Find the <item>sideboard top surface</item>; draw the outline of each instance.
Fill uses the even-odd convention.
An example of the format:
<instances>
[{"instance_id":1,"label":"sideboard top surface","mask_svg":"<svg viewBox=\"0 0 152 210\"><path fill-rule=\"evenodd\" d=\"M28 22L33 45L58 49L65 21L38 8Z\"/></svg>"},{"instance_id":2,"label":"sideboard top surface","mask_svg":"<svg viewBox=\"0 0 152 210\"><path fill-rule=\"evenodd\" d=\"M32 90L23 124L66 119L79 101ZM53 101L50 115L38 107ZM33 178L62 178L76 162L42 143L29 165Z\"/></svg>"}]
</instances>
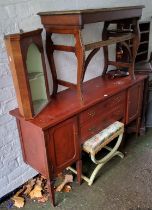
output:
<instances>
[{"instance_id":1,"label":"sideboard top surface","mask_svg":"<svg viewBox=\"0 0 152 210\"><path fill-rule=\"evenodd\" d=\"M99 22L106 21L134 18L134 17L137 18L141 17L142 13L142 9L144 8L144 5L137 5L139 6L119 7L105 8L91 9L77 10L57 11L53 11L41 12L37 14L41 16L42 23L43 23L45 27L50 27L54 25L58 26L58 27L62 25L66 26L69 25L74 27L75 26L79 26L83 27L84 24Z\"/></svg>"},{"instance_id":2,"label":"sideboard top surface","mask_svg":"<svg viewBox=\"0 0 152 210\"><path fill-rule=\"evenodd\" d=\"M97 103L103 101L116 94L128 88L134 84L147 78L147 76L143 75L136 75L136 79L131 81L130 77L119 78L111 80L100 77L95 78L84 83L83 84L83 102L80 101L79 96L76 90L72 89L68 89L60 92L56 95L56 97L52 99L45 109L38 115L33 119L28 121L31 123L39 127L44 130L57 124L62 121L67 119ZM19 119L23 118L20 114L18 109L16 109L9 113Z\"/></svg>"}]
</instances>

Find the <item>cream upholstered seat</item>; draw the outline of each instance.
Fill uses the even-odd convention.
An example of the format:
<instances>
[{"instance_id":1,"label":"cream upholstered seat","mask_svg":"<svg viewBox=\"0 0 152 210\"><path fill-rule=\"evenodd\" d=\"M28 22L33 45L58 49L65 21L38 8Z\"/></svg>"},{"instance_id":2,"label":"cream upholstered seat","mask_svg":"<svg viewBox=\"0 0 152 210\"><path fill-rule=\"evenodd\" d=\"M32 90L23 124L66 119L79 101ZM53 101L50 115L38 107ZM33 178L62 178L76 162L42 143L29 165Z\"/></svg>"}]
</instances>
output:
<instances>
[{"instance_id":1,"label":"cream upholstered seat","mask_svg":"<svg viewBox=\"0 0 152 210\"><path fill-rule=\"evenodd\" d=\"M86 141L83 145L83 150L90 154L94 155L99 151L105 146L105 144L109 143L110 141L114 139L114 135L118 136L118 132L121 133L124 131L124 124L120 122L116 121L116 122L112 124L105 129L100 132L91 138Z\"/></svg>"},{"instance_id":2,"label":"cream upholstered seat","mask_svg":"<svg viewBox=\"0 0 152 210\"><path fill-rule=\"evenodd\" d=\"M88 182L88 185L92 185L93 182L98 172L104 164L110 160L113 156L117 155L121 157L122 158L124 157L123 153L121 153L118 149L122 140L123 135L124 131L124 124L118 121L116 121L105 129L100 132L91 138L86 141L83 145L83 150L88 153L90 154L91 158L92 161L97 165L89 178L83 175L82 176L83 179ZM95 156L102 148L106 148L109 152L108 154L99 160L96 160ZM111 148L106 145L108 144L113 140L116 138L117 137L118 137L118 141L117 139L115 146L112 148ZM68 168L75 173L78 173L71 167Z\"/></svg>"}]
</instances>

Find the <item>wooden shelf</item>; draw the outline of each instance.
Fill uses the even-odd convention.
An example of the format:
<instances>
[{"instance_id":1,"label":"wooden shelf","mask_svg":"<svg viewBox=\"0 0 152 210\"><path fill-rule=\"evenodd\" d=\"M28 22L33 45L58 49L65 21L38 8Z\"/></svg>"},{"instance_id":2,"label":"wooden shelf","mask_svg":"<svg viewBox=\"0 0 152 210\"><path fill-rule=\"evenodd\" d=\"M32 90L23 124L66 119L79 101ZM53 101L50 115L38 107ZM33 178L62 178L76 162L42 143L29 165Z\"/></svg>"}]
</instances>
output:
<instances>
[{"instance_id":1,"label":"wooden shelf","mask_svg":"<svg viewBox=\"0 0 152 210\"><path fill-rule=\"evenodd\" d=\"M137 52L137 56L148 53L148 51L146 50L138 53Z\"/></svg>"},{"instance_id":2,"label":"wooden shelf","mask_svg":"<svg viewBox=\"0 0 152 210\"><path fill-rule=\"evenodd\" d=\"M142 34L149 33L149 30L145 30L147 31L141 31L140 33Z\"/></svg>"},{"instance_id":3,"label":"wooden shelf","mask_svg":"<svg viewBox=\"0 0 152 210\"><path fill-rule=\"evenodd\" d=\"M148 44L149 44L149 41L144 41L139 43L141 44L139 45Z\"/></svg>"},{"instance_id":4,"label":"wooden shelf","mask_svg":"<svg viewBox=\"0 0 152 210\"><path fill-rule=\"evenodd\" d=\"M126 34L128 35L123 35L118 37L114 37L104 41L101 41L93 43L87 44L85 45L85 49L86 51L94 49L99 48L110 45L125 41L130 40L134 38L134 34Z\"/></svg>"},{"instance_id":5,"label":"wooden shelf","mask_svg":"<svg viewBox=\"0 0 152 210\"><path fill-rule=\"evenodd\" d=\"M144 22L139 22L140 34L141 38L140 39L140 44L138 48L138 50L135 61L136 63L139 62L144 61L148 59L149 40L150 30L150 22L148 21ZM122 46L123 54L124 52L122 60L125 62L129 60L127 60L128 58L128 53L125 48L126 47ZM123 25L123 30L125 31L130 30L134 29L133 28L132 24L128 23ZM131 41L129 42L128 40L128 45L129 45L131 52L133 49L133 42ZM122 26L120 25L119 27L121 28ZM118 49L117 50L118 52Z\"/></svg>"},{"instance_id":6,"label":"wooden shelf","mask_svg":"<svg viewBox=\"0 0 152 210\"><path fill-rule=\"evenodd\" d=\"M31 72L33 73L28 73L28 77L30 81L37 79L41 76L44 76L43 72Z\"/></svg>"},{"instance_id":7,"label":"wooden shelf","mask_svg":"<svg viewBox=\"0 0 152 210\"><path fill-rule=\"evenodd\" d=\"M149 44L149 41L144 41L140 42L140 45L147 44ZM130 44L129 46L131 49L132 45L132 44Z\"/></svg>"}]
</instances>

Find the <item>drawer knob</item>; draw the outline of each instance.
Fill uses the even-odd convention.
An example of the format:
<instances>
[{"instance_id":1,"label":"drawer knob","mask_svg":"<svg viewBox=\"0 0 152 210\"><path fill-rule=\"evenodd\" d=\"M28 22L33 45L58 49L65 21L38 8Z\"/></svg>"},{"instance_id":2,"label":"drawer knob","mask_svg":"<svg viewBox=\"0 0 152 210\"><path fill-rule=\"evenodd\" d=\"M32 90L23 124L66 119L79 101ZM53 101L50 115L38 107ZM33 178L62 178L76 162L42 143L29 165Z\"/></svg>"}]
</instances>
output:
<instances>
[{"instance_id":1,"label":"drawer knob","mask_svg":"<svg viewBox=\"0 0 152 210\"><path fill-rule=\"evenodd\" d=\"M92 135L93 134L99 130L95 127L93 127L88 129L89 131L89 133L90 131Z\"/></svg>"}]
</instances>

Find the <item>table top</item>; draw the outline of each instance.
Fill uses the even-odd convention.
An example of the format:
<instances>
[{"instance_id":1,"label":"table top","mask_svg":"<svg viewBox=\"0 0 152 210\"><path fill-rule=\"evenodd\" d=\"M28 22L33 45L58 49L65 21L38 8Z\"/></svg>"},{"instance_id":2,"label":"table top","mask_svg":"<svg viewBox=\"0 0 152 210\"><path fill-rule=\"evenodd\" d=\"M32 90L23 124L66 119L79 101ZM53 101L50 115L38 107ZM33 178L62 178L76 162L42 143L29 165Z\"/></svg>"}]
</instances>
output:
<instances>
[{"instance_id":1,"label":"table top","mask_svg":"<svg viewBox=\"0 0 152 210\"><path fill-rule=\"evenodd\" d=\"M140 18L142 14L142 9L145 7L142 5L137 5L139 6L121 7L104 8L92 9L77 10L57 11L53 11L41 12L37 14L41 17L41 21L45 28L54 28L58 29L79 28L83 28L85 23L86 24L98 22L111 21L126 19L138 18Z\"/></svg>"},{"instance_id":2,"label":"table top","mask_svg":"<svg viewBox=\"0 0 152 210\"><path fill-rule=\"evenodd\" d=\"M112 12L119 11L127 10L138 9L142 9L146 6L142 5L138 5L136 6L119 7L105 8L103 8L90 9L76 10L68 10L56 11L52 11L40 12L37 14L41 16L52 15L63 15L78 14L85 14L89 13L90 15L90 13L105 12L114 11Z\"/></svg>"}]
</instances>

